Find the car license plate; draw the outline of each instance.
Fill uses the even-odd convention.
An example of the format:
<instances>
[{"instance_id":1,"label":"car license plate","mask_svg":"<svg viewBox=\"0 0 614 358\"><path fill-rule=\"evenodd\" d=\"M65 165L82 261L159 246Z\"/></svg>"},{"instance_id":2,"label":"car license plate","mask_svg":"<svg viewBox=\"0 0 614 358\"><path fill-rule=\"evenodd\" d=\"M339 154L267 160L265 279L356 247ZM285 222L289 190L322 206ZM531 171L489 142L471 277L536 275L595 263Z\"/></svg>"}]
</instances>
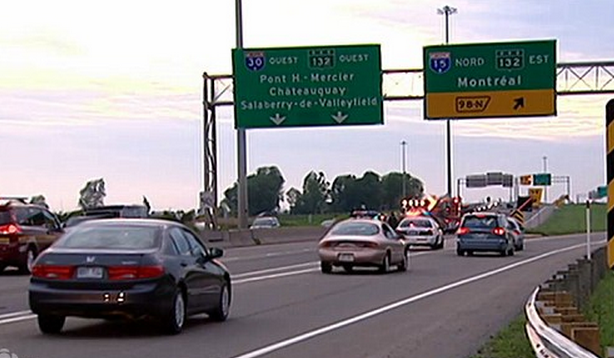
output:
<instances>
[{"instance_id":1,"label":"car license plate","mask_svg":"<svg viewBox=\"0 0 614 358\"><path fill-rule=\"evenodd\" d=\"M339 254L339 256L338 258L340 262L353 262L354 260L354 255L352 254Z\"/></svg>"},{"instance_id":2,"label":"car license plate","mask_svg":"<svg viewBox=\"0 0 614 358\"><path fill-rule=\"evenodd\" d=\"M0 244L8 244L10 243L10 239L7 237L0 237Z\"/></svg>"},{"instance_id":3,"label":"car license plate","mask_svg":"<svg viewBox=\"0 0 614 358\"><path fill-rule=\"evenodd\" d=\"M77 271L77 278L92 279L101 279L103 276L103 268L101 267L79 267Z\"/></svg>"}]
</instances>

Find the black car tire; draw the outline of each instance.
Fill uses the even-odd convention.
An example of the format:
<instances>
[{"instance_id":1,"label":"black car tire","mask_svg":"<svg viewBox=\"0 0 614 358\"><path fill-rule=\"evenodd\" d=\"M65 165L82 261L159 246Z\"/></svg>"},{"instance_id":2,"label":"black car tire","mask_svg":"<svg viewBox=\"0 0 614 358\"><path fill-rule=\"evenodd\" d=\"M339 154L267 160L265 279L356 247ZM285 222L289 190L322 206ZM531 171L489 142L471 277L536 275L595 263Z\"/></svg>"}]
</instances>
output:
<instances>
[{"instance_id":1,"label":"black car tire","mask_svg":"<svg viewBox=\"0 0 614 358\"><path fill-rule=\"evenodd\" d=\"M386 273L390 271L390 254L388 253L387 252L383 259L382 263L379 269L380 272L382 273Z\"/></svg>"},{"instance_id":2,"label":"black car tire","mask_svg":"<svg viewBox=\"0 0 614 358\"><path fill-rule=\"evenodd\" d=\"M329 263L325 262L321 262L320 267L321 265L321 272L327 274L331 273L332 271L332 265Z\"/></svg>"},{"instance_id":3,"label":"black car tire","mask_svg":"<svg viewBox=\"0 0 614 358\"><path fill-rule=\"evenodd\" d=\"M165 332L169 334L177 334L181 332L185 323L186 317L186 302L181 288L177 287L172 300L172 304L167 313L162 319L162 327Z\"/></svg>"},{"instance_id":4,"label":"black car tire","mask_svg":"<svg viewBox=\"0 0 614 358\"><path fill-rule=\"evenodd\" d=\"M445 239L443 235L441 236L440 237L440 242L438 246L438 249L444 249Z\"/></svg>"},{"instance_id":5,"label":"black car tire","mask_svg":"<svg viewBox=\"0 0 614 358\"><path fill-rule=\"evenodd\" d=\"M48 315L42 314L38 314L37 319L39 328L42 333L47 334L58 334L62 329L65 323L65 317L63 316Z\"/></svg>"},{"instance_id":6,"label":"black car tire","mask_svg":"<svg viewBox=\"0 0 614 358\"><path fill-rule=\"evenodd\" d=\"M508 256L514 256L515 252L515 249L513 245L512 245L508 252Z\"/></svg>"},{"instance_id":7,"label":"black car tire","mask_svg":"<svg viewBox=\"0 0 614 358\"><path fill-rule=\"evenodd\" d=\"M500 255L503 257L507 256L508 250L506 249L504 249L500 251Z\"/></svg>"},{"instance_id":8,"label":"black car tire","mask_svg":"<svg viewBox=\"0 0 614 358\"><path fill-rule=\"evenodd\" d=\"M353 271L353 266L348 264L344 265L343 266L344 270L349 273Z\"/></svg>"},{"instance_id":9,"label":"black car tire","mask_svg":"<svg viewBox=\"0 0 614 358\"><path fill-rule=\"evenodd\" d=\"M460 249L457 248L456 252L458 256L464 256L464 251Z\"/></svg>"},{"instance_id":10,"label":"black car tire","mask_svg":"<svg viewBox=\"0 0 614 358\"><path fill-rule=\"evenodd\" d=\"M208 314L210 318L216 321L221 322L225 321L228 317L230 308L231 296L228 283L224 283L221 290L219 299L218 300L218 304L215 310L209 312Z\"/></svg>"}]
</instances>

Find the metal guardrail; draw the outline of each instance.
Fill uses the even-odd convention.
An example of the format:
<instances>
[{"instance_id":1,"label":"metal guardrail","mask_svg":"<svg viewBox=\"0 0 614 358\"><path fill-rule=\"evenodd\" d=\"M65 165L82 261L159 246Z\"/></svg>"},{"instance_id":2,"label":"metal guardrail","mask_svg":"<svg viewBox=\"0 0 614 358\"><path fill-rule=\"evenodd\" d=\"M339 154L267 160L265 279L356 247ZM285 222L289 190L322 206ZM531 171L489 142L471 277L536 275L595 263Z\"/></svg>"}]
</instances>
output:
<instances>
[{"instance_id":1,"label":"metal guardrail","mask_svg":"<svg viewBox=\"0 0 614 358\"><path fill-rule=\"evenodd\" d=\"M536 299L540 289L538 286L530 296L525 306L525 314L527 319L526 330L529 340L537 358L599 358L596 355L573 342L561 333L547 324L539 315L536 305Z\"/></svg>"}]
</instances>

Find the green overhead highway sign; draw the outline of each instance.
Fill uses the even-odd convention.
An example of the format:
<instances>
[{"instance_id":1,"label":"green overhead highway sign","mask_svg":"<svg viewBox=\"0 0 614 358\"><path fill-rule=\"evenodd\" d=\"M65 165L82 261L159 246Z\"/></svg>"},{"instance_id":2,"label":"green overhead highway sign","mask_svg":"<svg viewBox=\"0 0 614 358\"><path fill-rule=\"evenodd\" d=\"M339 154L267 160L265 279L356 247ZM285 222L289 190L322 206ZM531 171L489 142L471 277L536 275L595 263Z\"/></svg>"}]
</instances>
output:
<instances>
[{"instance_id":1,"label":"green overhead highway sign","mask_svg":"<svg viewBox=\"0 0 614 358\"><path fill-rule=\"evenodd\" d=\"M550 173L541 173L539 174L533 174L533 185L540 186L550 186L551 184L551 179L552 177Z\"/></svg>"},{"instance_id":2,"label":"green overhead highway sign","mask_svg":"<svg viewBox=\"0 0 614 358\"><path fill-rule=\"evenodd\" d=\"M273 48L233 49L235 128L258 128L312 126L325 126L383 124L380 45L347 45L336 46Z\"/></svg>"},{"instance_id":3,"label":"green overhead highway sign","mask_svg":"<svg viewBox=\"0 0 614 358\"><path fill-rule=\"evenodd\" d=\"M556 115L556 40L535 41L498 43L465 44L425 47L423 51L425 96L424 107L425 118L430 119L503 117Z\"/></svg>"}]
</instances>

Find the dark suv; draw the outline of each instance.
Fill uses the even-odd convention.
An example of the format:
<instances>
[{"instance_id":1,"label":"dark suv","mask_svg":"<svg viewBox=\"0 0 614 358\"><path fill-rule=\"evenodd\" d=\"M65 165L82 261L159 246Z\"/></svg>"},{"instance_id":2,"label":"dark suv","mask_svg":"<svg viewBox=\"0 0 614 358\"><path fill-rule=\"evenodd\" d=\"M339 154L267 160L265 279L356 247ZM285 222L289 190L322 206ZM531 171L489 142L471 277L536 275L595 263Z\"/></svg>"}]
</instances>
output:
<instances>
[{"instance_id":1,"label":"dark suv","mask_svg":"<svg viewBox=\"0 0 614 358\"><path fill-rule=\"evenodd\" d=\"M501 256L514 255L515 248L513 235L508 229L508 222L505 215L497 213L488 213L475 213L465 214L462 218L460 226L457 232L457 255L462 256L466 253L471 256L474 252L483 252L487 251L498 252Z\"/></svg>"},{"instance_id":2,"label":"dark suv","mask_svg":"<svg viewBox=\"0 0 614 358\"><path fill-rule=\"evenodd\" d=\"M13 199L5 200L0 198L0 273L8 266L16 267L25 273L29 273L35 258L55 241L63 233L58 218L46 208L38 205L28 204L23 201Z\"/></svg>"}]
</instances>

